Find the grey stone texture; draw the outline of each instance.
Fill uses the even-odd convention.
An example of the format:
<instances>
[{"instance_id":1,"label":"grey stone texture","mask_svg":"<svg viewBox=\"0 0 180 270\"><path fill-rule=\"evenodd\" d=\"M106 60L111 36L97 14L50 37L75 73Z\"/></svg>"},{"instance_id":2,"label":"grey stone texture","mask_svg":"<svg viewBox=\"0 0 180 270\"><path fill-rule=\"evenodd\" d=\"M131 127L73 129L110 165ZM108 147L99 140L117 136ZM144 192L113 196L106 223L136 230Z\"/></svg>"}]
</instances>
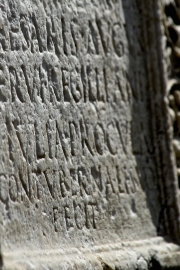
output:
<instances>
[{"instance_id":1,"label":"grey stone texture","mask_svg":"<svg viewBox=\"0 0 180 270\"><path fill-rule=\"evenodd\" d=\"M172 141L173 134L170 121L166 90L169 80L168 67L172 67L169 59L167 42L169 28L165 26L167 19L164 11L170 3L157 1L99 0L0 0L0 233L1 249L0 268L9 269L168 269L180 266L179 241L179 218L178 185ZM178 124L179 115L174 106L171 110L172 115L176 114ZM176 91L172 93L178 98Z\"/></svg>"}]
</instances>

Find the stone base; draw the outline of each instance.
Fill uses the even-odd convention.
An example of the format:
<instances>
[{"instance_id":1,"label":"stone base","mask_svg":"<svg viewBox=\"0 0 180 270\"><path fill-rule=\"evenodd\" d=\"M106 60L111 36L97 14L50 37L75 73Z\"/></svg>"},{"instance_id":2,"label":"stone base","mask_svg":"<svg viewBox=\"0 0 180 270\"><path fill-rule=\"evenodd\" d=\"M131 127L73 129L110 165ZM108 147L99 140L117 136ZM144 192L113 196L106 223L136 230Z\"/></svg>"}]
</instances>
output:
<instances>
[{"instance_id":1,"label":"stone base","mask_svg":"<svg viewBox=\"0 0 180 270\"><path fill-rule=\"evenodd\" d=\"M56 269L102 269L106 270L115 269L113 270L122 269L137 270L156 269L154 270L163 269L179 269L180 261L180 249L178 245L169 242L160 237L156 237L148 240L135 241L131 242L113 243L112 244L95 246L91 248L83 248L77 249L73 248L66 250L62 248L54 250L53 249L39 250L17 250L13 252L3 254L3 261L4 269L8 270L9 269L15 270L16 269Z\"/></svg>"}]
</instances>

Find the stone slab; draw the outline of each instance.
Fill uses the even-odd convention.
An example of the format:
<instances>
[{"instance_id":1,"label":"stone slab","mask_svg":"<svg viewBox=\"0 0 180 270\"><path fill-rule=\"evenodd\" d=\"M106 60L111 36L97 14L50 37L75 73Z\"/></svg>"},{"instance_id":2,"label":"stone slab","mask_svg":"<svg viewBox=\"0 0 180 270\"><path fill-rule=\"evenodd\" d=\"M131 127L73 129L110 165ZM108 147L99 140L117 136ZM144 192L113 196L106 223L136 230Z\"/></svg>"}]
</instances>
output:
<instances>
[{"instance_id":1,"label":"stone slab","mask_svg":"<svg viewBox=\"0 0 180 270\"><path fill-rule=\"evenodd\" d=\"M158 240L166 255L169 245L176 250L177 246L156 239L156 235L177 237L179 230L176 179L173 160L171 152L167 111L169 106L164 101L163 64L158 51L162 49L161 44L162 37L160 7L159 3L123 0L113 1L62 1L28 0L24 1L12 0L0 0L0 126L0 226L3 261L6 268L11 270L16 265L18 269L53 269L73 267L86 269L128 269L130 257L135 256L132 262L133 268L148 269L153 256L148 246L151 242L158 255ZM137 245L135 241L146 243L147 256L140 258ZM111 259L123 258L122 268L116 268L120 261L113 265ZM132 241L128 248L122 243ZM135 245L135 253L128 252ZM99 252L105 254L103 258L99 257ZM74 267L73 260L78 264Z\"/></svg>"}]
</instances>

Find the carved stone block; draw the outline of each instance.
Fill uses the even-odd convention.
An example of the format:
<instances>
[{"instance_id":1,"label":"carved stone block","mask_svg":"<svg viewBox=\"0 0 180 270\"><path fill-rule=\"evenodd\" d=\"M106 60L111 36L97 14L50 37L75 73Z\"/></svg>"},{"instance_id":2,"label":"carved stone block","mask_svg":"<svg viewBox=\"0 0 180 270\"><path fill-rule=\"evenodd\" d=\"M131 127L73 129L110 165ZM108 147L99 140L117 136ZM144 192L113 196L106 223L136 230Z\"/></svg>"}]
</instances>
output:
<instances>
[{"instance_id":1,"label":"carved stone block","mask_svg":"<svg viewBox=\"0 0 180 270\"><path fill-rule=\"evenodd\" d=\"M178 55L179 37L178 24L168 24L165 16L170 17L168 12L175 4L156 1L105 0L101 1L79 0L64 1L52 0L0 0L0 222L1 250L0 267L7 269L161 269L180 266L179 241L179 220L178 185L172 141L172 129L169 114L169 103L174 132L173 144L179 169L180 145L179 141L180 127L180 107L179 81L169 87L169 77L176 77L176 72L166 73L167 67L173 67L167 52L170 47L169 43L165 44L169 36L173 39L176 31L177 37L172 46L174 51ZM174 68L180 68L174 59ZM179 17L179 7L176 11ZM168 96L166 89L170 89Z\"/></svg>"}]
</instances>

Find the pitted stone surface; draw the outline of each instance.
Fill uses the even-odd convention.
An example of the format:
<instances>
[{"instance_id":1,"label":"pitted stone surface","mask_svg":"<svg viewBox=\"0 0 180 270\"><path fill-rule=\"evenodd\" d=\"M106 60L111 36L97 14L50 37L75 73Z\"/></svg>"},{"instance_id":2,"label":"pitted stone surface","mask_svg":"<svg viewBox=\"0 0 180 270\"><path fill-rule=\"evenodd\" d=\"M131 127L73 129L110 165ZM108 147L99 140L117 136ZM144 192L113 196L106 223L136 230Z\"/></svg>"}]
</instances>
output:
<instances>
[{"instance_id":1,"label":"pitted stone surface","mask_svg":"<svg viewBox=\"0 0 180 270\"><path fill-rule=\"evenodd\" d=\"M149 104L150 98L147 88L147 79L145 57L142 41L142 29L138 2L127 1L56 1L30 0L22 1L12 0L6 1L0 0L0 126L0 222L2 249L7 250L18 248L37 248L65 246L88 246L124 240L143 239L156 236L159 219L160 206L157 185L157 170L155 162L155 145L152 134ZM143 259L139 258L137 263L145 265Z\"/></svg>"}]
</instances>

